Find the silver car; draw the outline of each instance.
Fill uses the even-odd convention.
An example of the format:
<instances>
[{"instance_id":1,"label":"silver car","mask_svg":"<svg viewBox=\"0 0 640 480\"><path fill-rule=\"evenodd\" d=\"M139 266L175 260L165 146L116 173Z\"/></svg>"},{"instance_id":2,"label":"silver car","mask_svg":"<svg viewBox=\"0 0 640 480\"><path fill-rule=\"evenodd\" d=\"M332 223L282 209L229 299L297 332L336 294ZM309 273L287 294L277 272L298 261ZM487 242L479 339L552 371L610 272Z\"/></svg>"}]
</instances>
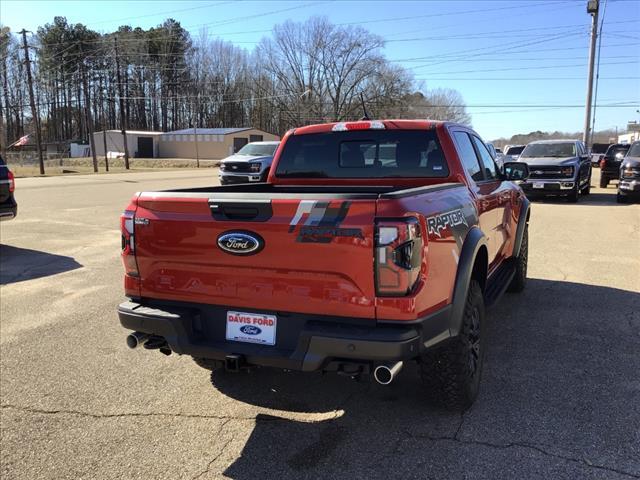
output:
<instances>
[{"instance_id":1,"label":"silver car","mask_svg":"<svg viewBox=\"0 0 640 480\"><path fill-rule=\"evenodd\" d=\"M233 155L226 158L221 161L219 172L219 177L221 185L242 183L265 182L267 178L274 154L280 142L276 141L265 141L248 143Z\"/></svg>"}]
</instances>

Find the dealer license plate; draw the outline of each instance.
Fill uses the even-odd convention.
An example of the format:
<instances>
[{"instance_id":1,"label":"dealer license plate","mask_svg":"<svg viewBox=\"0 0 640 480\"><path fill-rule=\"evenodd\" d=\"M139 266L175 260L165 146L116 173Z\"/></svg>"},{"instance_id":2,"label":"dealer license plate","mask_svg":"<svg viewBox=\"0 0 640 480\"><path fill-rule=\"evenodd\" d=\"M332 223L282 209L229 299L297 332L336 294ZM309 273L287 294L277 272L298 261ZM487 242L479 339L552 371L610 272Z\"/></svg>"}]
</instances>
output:
<instances>
[{"instance_id":1,"label":"dealer license plate","mask_svg":"<svg viewBox=\"0 0 640 480\"><path fill-rule=\"evenodd\" d=\"M545 185L544 182L534 182L533 184L533 188L538 189L544 189Z\"/></svg>"},{"instance_id":2,"label":"dealer license plate","mask_svg":"<svg viewBox=\"0 0 640 480\"><path fill-rule=\"evenodd\" d=\"M228 311L226 322L226 339L233 341L262 344L265 345L275 345L276 339L276 333L277 317L273 315L251 313L232 311Z\"/></svg>"}]
</instances>

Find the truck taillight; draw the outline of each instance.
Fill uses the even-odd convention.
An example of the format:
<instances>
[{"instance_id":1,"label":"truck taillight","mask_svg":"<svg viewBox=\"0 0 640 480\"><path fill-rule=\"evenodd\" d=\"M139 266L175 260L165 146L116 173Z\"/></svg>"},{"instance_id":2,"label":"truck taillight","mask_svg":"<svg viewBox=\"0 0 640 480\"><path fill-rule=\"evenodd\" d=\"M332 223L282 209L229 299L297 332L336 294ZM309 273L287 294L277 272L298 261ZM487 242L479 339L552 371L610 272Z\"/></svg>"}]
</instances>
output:
<instances>
[{"instance_id":1,"label":"truck taillight","mask_svg":"<svg viewBox=\"0 0 640 480\"><path fill-rule=\"evenodd\" d=\"M376 292L377 296L405 296L411 293L419 280L422 264L424 244L419 221L414 216L402 219L394 220L381 219L376 222L375 270Z\"/></svg>"},{"instance_id":2,"label":"truck taillight","mask_svg":"<svg viewBox=\"0 0 640 480\"><path fill-rule=\"evenodd\" d=\"M605 159L601 157L601 159L599 163L601 169L604 169L606 165L606 161Z\"/></svg>"},{"instance_id":3,"label":"truck taillight","mask_svg":"<svg viewBox=\"0 0 640 480\"><path fill-rule=\"evenodd\" d=\"M135 237L134 232L135 212L130 210L125 210L121 217L121 243L122 251L121 255L126 274L133 276L138 276L138 270L135 255Z\"/></svg>"},{"instance_id":4,"label":"truck taillight","mask_svg":"<svg viewBox=\"0 0 640 480\"><path fill-rule=\"evenodd\" d=\"M13 172L12 173L9 169L8 174L9 188L9 192L12 193L15 191L15 178Z\"/></svg>"}]
</instances>

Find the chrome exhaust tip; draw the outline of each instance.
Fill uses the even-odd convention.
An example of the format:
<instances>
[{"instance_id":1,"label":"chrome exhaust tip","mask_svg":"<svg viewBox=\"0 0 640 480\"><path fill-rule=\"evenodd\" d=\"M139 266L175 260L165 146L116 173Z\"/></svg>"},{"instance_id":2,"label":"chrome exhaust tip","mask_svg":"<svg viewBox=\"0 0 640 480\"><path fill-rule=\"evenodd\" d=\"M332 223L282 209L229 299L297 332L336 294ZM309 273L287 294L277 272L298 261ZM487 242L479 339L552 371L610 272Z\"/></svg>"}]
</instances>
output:
<instances>
[{"instance_id":1,"label":"chrome exhaust tip","mask_svg":"<svg viewBox=\"0 0 640 480\"><path fill-rule=\"evenodd\" d=\"M382 385L387 385L391 383L402 368L403 364L402 360L397 362L389 364L385 364L377 366L374 371L374 377L377 382Z\"/></svg>"},{"instance_id":2,"label":"chrome exhaust tip","mask_svg":"<svg viewBox=\"0 0 640 480\"><path fill-rule=\"evenodd\" d=\"M134 349L142 345L150 339L149 335L144 333L138 332L133 332L126 337L126 343L129 348Z\"/></svg>"}]
</instances>

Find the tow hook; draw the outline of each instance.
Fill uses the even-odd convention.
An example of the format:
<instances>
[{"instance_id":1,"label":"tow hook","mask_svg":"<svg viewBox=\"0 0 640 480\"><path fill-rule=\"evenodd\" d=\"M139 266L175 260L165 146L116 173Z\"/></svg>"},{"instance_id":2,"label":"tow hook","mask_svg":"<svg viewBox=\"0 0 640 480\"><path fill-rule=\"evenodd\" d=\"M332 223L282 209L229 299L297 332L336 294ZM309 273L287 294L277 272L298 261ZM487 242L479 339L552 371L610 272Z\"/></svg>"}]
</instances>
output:
<instances>
[{"instance_id":1,"label":"tow hook","mask_svg":"<svg viewBox=\"0 0 640 480\"><path fill-rule=\"evenodd\" d=\"M239 373L243 363L243 356L235 354L225 356L225 370L232 373Z\"/></svg>"}]
</instances>

